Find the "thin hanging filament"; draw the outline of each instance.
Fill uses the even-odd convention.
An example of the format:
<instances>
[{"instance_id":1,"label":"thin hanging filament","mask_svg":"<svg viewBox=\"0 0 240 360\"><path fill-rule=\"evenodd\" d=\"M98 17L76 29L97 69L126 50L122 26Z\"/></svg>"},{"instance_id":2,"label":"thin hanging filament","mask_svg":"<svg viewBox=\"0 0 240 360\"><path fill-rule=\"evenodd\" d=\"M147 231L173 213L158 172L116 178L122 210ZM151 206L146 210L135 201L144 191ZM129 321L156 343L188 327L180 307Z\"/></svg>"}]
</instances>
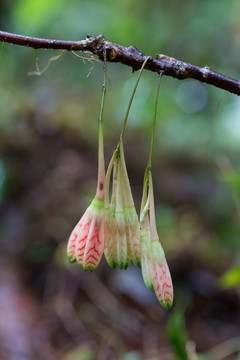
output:
<instances>
[{"instance_id":1,"label":"thin hanging filament","mask_svg":"<svg viewBox=\"0 0 240 360\"><path fill-rule=\"evenodd\" d=\"M149 206L149 191L151 174L152 160L153 151L155 134L156 124L157 109L158 105L158 100L159 94L162 75L164 73L160 72L158 82L156 95L154 111L153 121L151 139L149 157L148 164L145 171L143 185L143 192L141 204L141 208L140 221L142 221L146 214L147 210Z\"/></svg>"},{"instance_id":2,"label":"thin hanging filament","mask_svg":"<svg viewBox=\"0 0 240 360\"><path fill-rule=\"evenodd\" d=\"M120 135L120 139L121 141L124 135L126 125L129 113L132 103L137 87L142 74L144 68L146 64L150 57L148 56L143 63L141 68L135 85L130 99L126 113L123 124L122 130Z\"/></svg>"},{"instance_id":3,"label":"thin hanging filament","mask_svg":"<svg viewBox=\"0 0 240 360\"><path fill-rule=\"evenodd\" d=\"M159 77L158 83L156 96L155 103L154 113L153 122L152 130L151 141L150 147L149 158L147 167L150 171L152 164L152 158L154 142L155 135L156 123L157 110L158 104L158 100L160 87L162 75L164 73L160 72Z\"/></svg>"},{"instance_id":4,"label":"thin hanging filament","mask_svg":"<svg viewBox=\"0 0 240 360\"><path fill-rule=\"evenodd\" d=\"M103 113L104 105L106 90L106 74L107 70L106 59L106 52L104 52L104 61L103 65L104 75L102 87L102 94L100 110L98 120L98 178L97 197L99 198L103 198L104 196L104 191L105 169L104 155L103 134Z\"/></svg>"}]
</instances>

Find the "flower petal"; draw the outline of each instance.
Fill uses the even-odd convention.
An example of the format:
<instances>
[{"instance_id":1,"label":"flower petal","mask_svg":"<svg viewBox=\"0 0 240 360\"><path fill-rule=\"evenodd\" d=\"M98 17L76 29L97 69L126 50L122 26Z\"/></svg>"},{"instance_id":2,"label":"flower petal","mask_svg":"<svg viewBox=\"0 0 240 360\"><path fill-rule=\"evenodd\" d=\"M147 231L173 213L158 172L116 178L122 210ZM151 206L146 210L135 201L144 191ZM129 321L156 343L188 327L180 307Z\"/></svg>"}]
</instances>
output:
<instances>
[{"instance_id":1,"label":"flower petal","mask_svg":"<svg viewBox=\"0 0 240 360\"><path fill-rule=\"evenodd\" d=\"M90 227L85 247L84 252L83 261L82 263L84 271L90 270L93 271L98 265L101 259L103 253L104 247L104 218L102 217L99 222L97 218L93 217Z\"/></svg>"},{"instance_id":2,"label":"flower petal","mask_svg":"<svg viewBox=\"0 0 240 360\"><path fill-rule=\"evenodd\" d=\"M67 256L70 263L72 263L76 262L75 251L77 235L78 228L79 226L79 222L75 227L70 236L68 241L67 248Z\"/></svg>"},{"instance_id":3,"label":"flower petal","mask_svg":"<svg viewBox=\"0 0 240 360\"><path fill-rule=\"evenodd\" d=\"M109 209L105 209L105 214L104 235L104 253L106 260L111 267L115 269L118 265L117 252L117 240L116 242L117 227L115 219L110 209L108 208Z\"/></svg>"},{"instance_id":4,"label":"flower petal","mask_svg":"<svg viewBox=\"0 0 240 360\"><path fill-rule=\"evenodd\" d=\"M151 258L152 262L153 282L154 290L158 299L162 306L168 310L172 307L173 299L173 287L170 273L166 259L160 243L154 240L151 245L151 251L153 252Z\"/></svg>"},{"instance_id":5,"label":"flower petal","mask_svg":"<svg viewBox=\"0 0 240 360\"><path fill-rule=\"evenodd\" d=\"M70 262L71 263L75 262L76 260L76 253L77 239L78 237L84 222L87 216L88 208L82 217L73 230L69 238L67 246L67 255Z\"/></svg>"},{"instance_id":6,"label":"flower petal","mask_svg":"<svg viewBox=\"0 0 240 360\"><path fill-rule=\"evenodd\" d=\"M131 258L131 259L135 265L140 267L141 265L141 255L140 234L140 227L137 214L134 206L128 208L124 208L125 217L126 225L126 233L130 248Z\"/></svg>"},{"instance_id":7,"label":"flower petal","mask_svg":"<svg viewBox=\"0 0 240 360\"><path fill-rule=\"evenodd\" d=\"M142 248L143 254L141 260L141 266L143 279L146 286L148 288L152 291L154 290L153 282L152 265L151 260L150 262L149 258L145 252L145 247L143 244Z\"/></svg>"},{"instance_id":8,"label":"flower petal","mask_svg":"<svg viewBox=\"0 0 240 360\"><path fill-rule=\"evenodd\" d=\"M93 271L99 263L103 253L104 247L104 200L94 198L91 204L87 209L79 222L76 226L71 235L69 239L68 246L68 256L71 262L75 261L82 266L85 271L89 270Z\"/></svg>"},{"instance_id":9,"label":"flower petal","mask_svg":"<svg viewBox=\"0 0 240 360\"><path fill-rule=\"evenodd\" d=\"M145 284L149 289L153 291L154 290L153 285L152 263L150 259L150 249L151 251L150 242L150 228L149 226L148 215L141 224L140 238L141 240L141 266L143 279Z\"/></svg>"},{"instance_id":10,"label":"flower petal","mask_svg":"<svg viewBox=\"0 0 240 360\"><path fill-rule=\"evenodd\" d=\"M77 262L79 265L83 266L83 262L84 252L85 249L88 236L90 227L92 220L91 208L89 207L88 207L81 219L79 223L79 225L76 242L75 254Z\"/></svg>"},{"instance_id":11,"label":"flower petal","mask_svg":"<svg viewBox=\"0 0 240 360\"><path fill-rule=\"evenodd\" d=\"M122 211L116 211L115 218L116 218L117 230L117 235L116 233L117 241L117 252L118 266L122 269L127 269L129 265L130 261L130 256L127 237L126 230L126 226L124 212Z\"/></svg>"}]
</instances>

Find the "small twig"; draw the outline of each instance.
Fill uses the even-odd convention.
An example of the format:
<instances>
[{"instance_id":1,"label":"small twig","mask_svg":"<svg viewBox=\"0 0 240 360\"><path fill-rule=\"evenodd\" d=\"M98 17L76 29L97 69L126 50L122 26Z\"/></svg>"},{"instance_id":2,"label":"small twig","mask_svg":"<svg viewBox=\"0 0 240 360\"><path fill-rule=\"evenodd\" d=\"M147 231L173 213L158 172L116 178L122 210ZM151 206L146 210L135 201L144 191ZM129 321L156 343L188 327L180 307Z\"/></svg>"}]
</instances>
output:
<instances>
[{"instance_id":1,"label":"small twig","mask_svg":"<svg viewBox=\"0 0 240 360\"><path fill-rule=\"evenodd\" d=\"M36 71L32 72L28 72L28 74L29 76L34 75L40 76L45 72L46 72L49 67L51 63L52 62L58 60L62 55L65 50L62 50L59 54L55 56L50 58L47 63L45 67L40 72L40 69L38 63L37 49L35 49L35 65Z\"/></svg>"},{"instance_id":2,"label":"small twig","mask_svg":"<svg viewBox=\"0 0 240 360\"><path fill-rule=\"evenodd\" d=\"M219 344L214 347L206 353L205 354L207 357L213 360L219 360L223 359L228 356L234 353L236 353L240 351L240 336L233 338Z\"/></svg>"},{"instance_id":3,"label":"small twig","mask_svg":"<svg viewBox=\"0 0 240 360\"><path fill-rule=\"evenodd\" d=\"M84 64L86 60L87 61L91 62L92 65L86 77L87 78L89 77L91 73L93 68L94 68L94 64L93 61L96 61L100 63L100 61L94 57L92 56L85 57L83 56L78 55L77 53L72 50L71 52L77 57L83 60Z\"/></svg>"},{"instance_id":4,"label":"small twig","mask_svg":"<svg viewBox=\"0 0 240 360\"><path fill-rule=\"evenodd\" d=\"M0 41L23 46L31 47L35 49L48 49L74 51L87 51L97 55L100 60L103 60L103 53L106 51L108 62L118 62L131 67L134 71L140 69L147 56L139 51L134 46L126 47L112 43L106 40L102 34L95 37L88 35L85 40L75 41L67 41L36 38L13 34L8 32L0 31ZM163 75L174 77L180 80L190 78L192 78L228 91L234 94L240 95L240 81L231 78L211 70L208 66L200 67L160 54L154 58L150 57L145 67L145 69L155 72L163 72Z\"/></svg>"}]
</instances>

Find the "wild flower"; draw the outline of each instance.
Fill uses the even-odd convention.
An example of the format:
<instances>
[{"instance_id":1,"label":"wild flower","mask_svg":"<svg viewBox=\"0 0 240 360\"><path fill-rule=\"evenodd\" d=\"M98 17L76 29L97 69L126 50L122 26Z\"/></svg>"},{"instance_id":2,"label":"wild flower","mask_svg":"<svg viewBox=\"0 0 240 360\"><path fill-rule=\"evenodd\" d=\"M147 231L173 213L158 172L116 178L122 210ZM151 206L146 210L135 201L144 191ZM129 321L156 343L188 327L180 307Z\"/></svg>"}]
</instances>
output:
<instances>
[{"instance_id":1,"label":"wild flower","mask_svg":"<svg viewBox=\"0 0 240 360\"><path fill-rule=\"evenodd\" d=\"M140 230L138 218L134 204L129 181L126 167L122 140L120 140L117 148L114 153L109 165L106 176L105 210L105 245L104 254L109 265L114 268L118 267L125 270L128 267L131 260L137 265L140 266L141 259L140 248ZM111 174L113 171L111 200L109 203L110 182Z\"/></svg>"},{"instance_id":2,"label":"wild flower","mask_svg":"<svg viewBox=\"0 0 240 360\"><path fill-rule=\"evenodd\" d=\"M102 89L102 99L98 123L98 172L97 189L96 194L92 202L85 212L84 214L73 230L68 241L67 250L67 255L70 262L76 262L83 267L84 271L88 270L93 271L98 265L101 259L104 249L104 227L105 213L104 206L105 184L105 164L104 157L103 134L102 120L103 110L106 88L105 89L106 73L106 65L104 62L104 81Z\"/></svg>"},{"instance_id":3,"label":"wild flower","mask_svg":"<svg viewBox=\"0 0 240 360\"><path fill-rule=\"evenodd\" d=\"M151 171L147 170L147 176L145 173L142 209L140 217L140 227L141 249L141 256L142 272L144 283L150 290L154 290L157 297L162 306L168 310L171 308L173 301L173 287L170 273L163 249L159 239L156 227L154 199L152 178ZM146 201L146 187L149 187L148 197Z\"/></svg>"},{"instance_id":4,"label":"wild flower","mask_svg":"<svg viewBox=\"0 0 240 360\"><path fill-rule=\"evenodd\" d=\"M159 239L156 226L155 211L153 185L151 168L152 166L152 157L155 131L158 97L162 73L160 73L155 104L152 133L149 157L148 163L145 172L143 186L143 192L141 205L140 222L141 255L141 264L143 279L145 284L149 289L154 291L159 301L164 308L169 309L171 308L173 301L173 287L170 273L163 249Z\"/></svg>"},{"instance_id":5,"label":"wild flower","mask_svg":"<svg viewBox=\"0 0 240 360\"><path fill-rule=\"evenodd\" d=\"M138 218L134 204L126 167L123 145L123 138L129 113L136 90L145 65L149 58L147 57L142 66L131 96L123 123L117 147L113 154L107 170L106 179L105 206L105 230L104 234L105 240L104 254L109 265L114 268L119 267L122 269L127 269L131 260L140 267L141 261L140 236L140 230ZM111 193L111 200L109 201L110 191ZM112 184L111 181L111 174L112 176Z\"/></svg>"},{"instance_id":6,"label":"wild flower","mask_svg":"<svg viewBox=\"0 0 240 360\"><path fill-rule=\"evenodd\" d=\"M89 270L93 271L98 265L101 259L103 253L104 247L104 200L95 197L76 226L75 227L70 236L67 249L68 258L71 263L76 261L80 265L82 266L85 271Z\"/></svg>"}]
</instances>

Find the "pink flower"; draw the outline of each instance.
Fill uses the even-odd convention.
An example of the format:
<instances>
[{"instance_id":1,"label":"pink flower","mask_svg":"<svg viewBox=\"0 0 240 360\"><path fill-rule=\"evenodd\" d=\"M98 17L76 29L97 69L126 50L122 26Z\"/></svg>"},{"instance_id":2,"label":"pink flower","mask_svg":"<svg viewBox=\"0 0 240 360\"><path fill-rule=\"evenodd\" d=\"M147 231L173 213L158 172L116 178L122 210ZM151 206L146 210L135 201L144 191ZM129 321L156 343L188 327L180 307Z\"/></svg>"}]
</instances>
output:
<instances>
[{"instance_id":1,"label":"pink flower","mask_svg":"<svg viewBox=\"0 0 240 360\"><path fill-rule=\"evenodd\" d=\"M142 201L140 220L141 255L141 262L143 279L145 284L149 289L154 291L161 305L168 310L172 307L173 299L173 287L170 273L163 249L158 236L156 227L155 214L154 200L152 178L151 172L147 171L145 175L144 182L143 198ZM147 192L147 187L148 189L148 195Z\"/></svg>"},{"instance_id":2,"label":"pink flower","mask_svg":"<svg viewBox=\"0 0 240 360\"><path fill-rule=\"evenodd\" d=\"M105 92L105 84L103 87L102 103L98 123L98 177L96 194L92 202L72 232L68 241L67 250L67 254L68 258L71 263L76 262L83 267L84 271L88 270L93 271L98 265L101 259L104 249L104 221L105 217L104 213L105 211L104 206L105 184L105 169L104 154L103 139L102 118L103 104Z\"/></svg>"},{"instance_id":3,"label":"pink flower","mask_svg":"<svg viewBox=\"0 0 240 360\"><path fill-rule=\"evenodd\" d=\"M173 299L173 287L170 273L164 252L160 243L159 239L151 241L151 261L153 281L153 285L155 293L158 299L162 306L168 310L172 307Z\"/></svg>"},{"instance_id":4,"label":"pink flower","mask_svg":"<svg viewBox=\"0 0 240 360\"><path fill-rule=\"evenodd\" d=\"M95 198L87 209L82 217L72 232L69 239L67 249L67 255L70 262L76 262L83 267L84 271L89 270L93 271L98 265L101 259L104 249L104 200Z\"/></svg>"},{"instance_id":5,"label":"pink flower","mask_svg":"<svg viewBox=\"0 0 240 360\"><path fill-rule=\"evenodd\" d=\"M104 254L109 265L114 268L119 267L122 269L126 269L128 267L131 260L137 265L140 266L141 261L140 242L140 230L138 218L134 204L126 168L122 141L120 140L117 148L110 162L106 177L105 210L105 245ZM109 195L110 179L113 168L113 174L111 200L109 204Z\"/></svg>"}]
</instances>

